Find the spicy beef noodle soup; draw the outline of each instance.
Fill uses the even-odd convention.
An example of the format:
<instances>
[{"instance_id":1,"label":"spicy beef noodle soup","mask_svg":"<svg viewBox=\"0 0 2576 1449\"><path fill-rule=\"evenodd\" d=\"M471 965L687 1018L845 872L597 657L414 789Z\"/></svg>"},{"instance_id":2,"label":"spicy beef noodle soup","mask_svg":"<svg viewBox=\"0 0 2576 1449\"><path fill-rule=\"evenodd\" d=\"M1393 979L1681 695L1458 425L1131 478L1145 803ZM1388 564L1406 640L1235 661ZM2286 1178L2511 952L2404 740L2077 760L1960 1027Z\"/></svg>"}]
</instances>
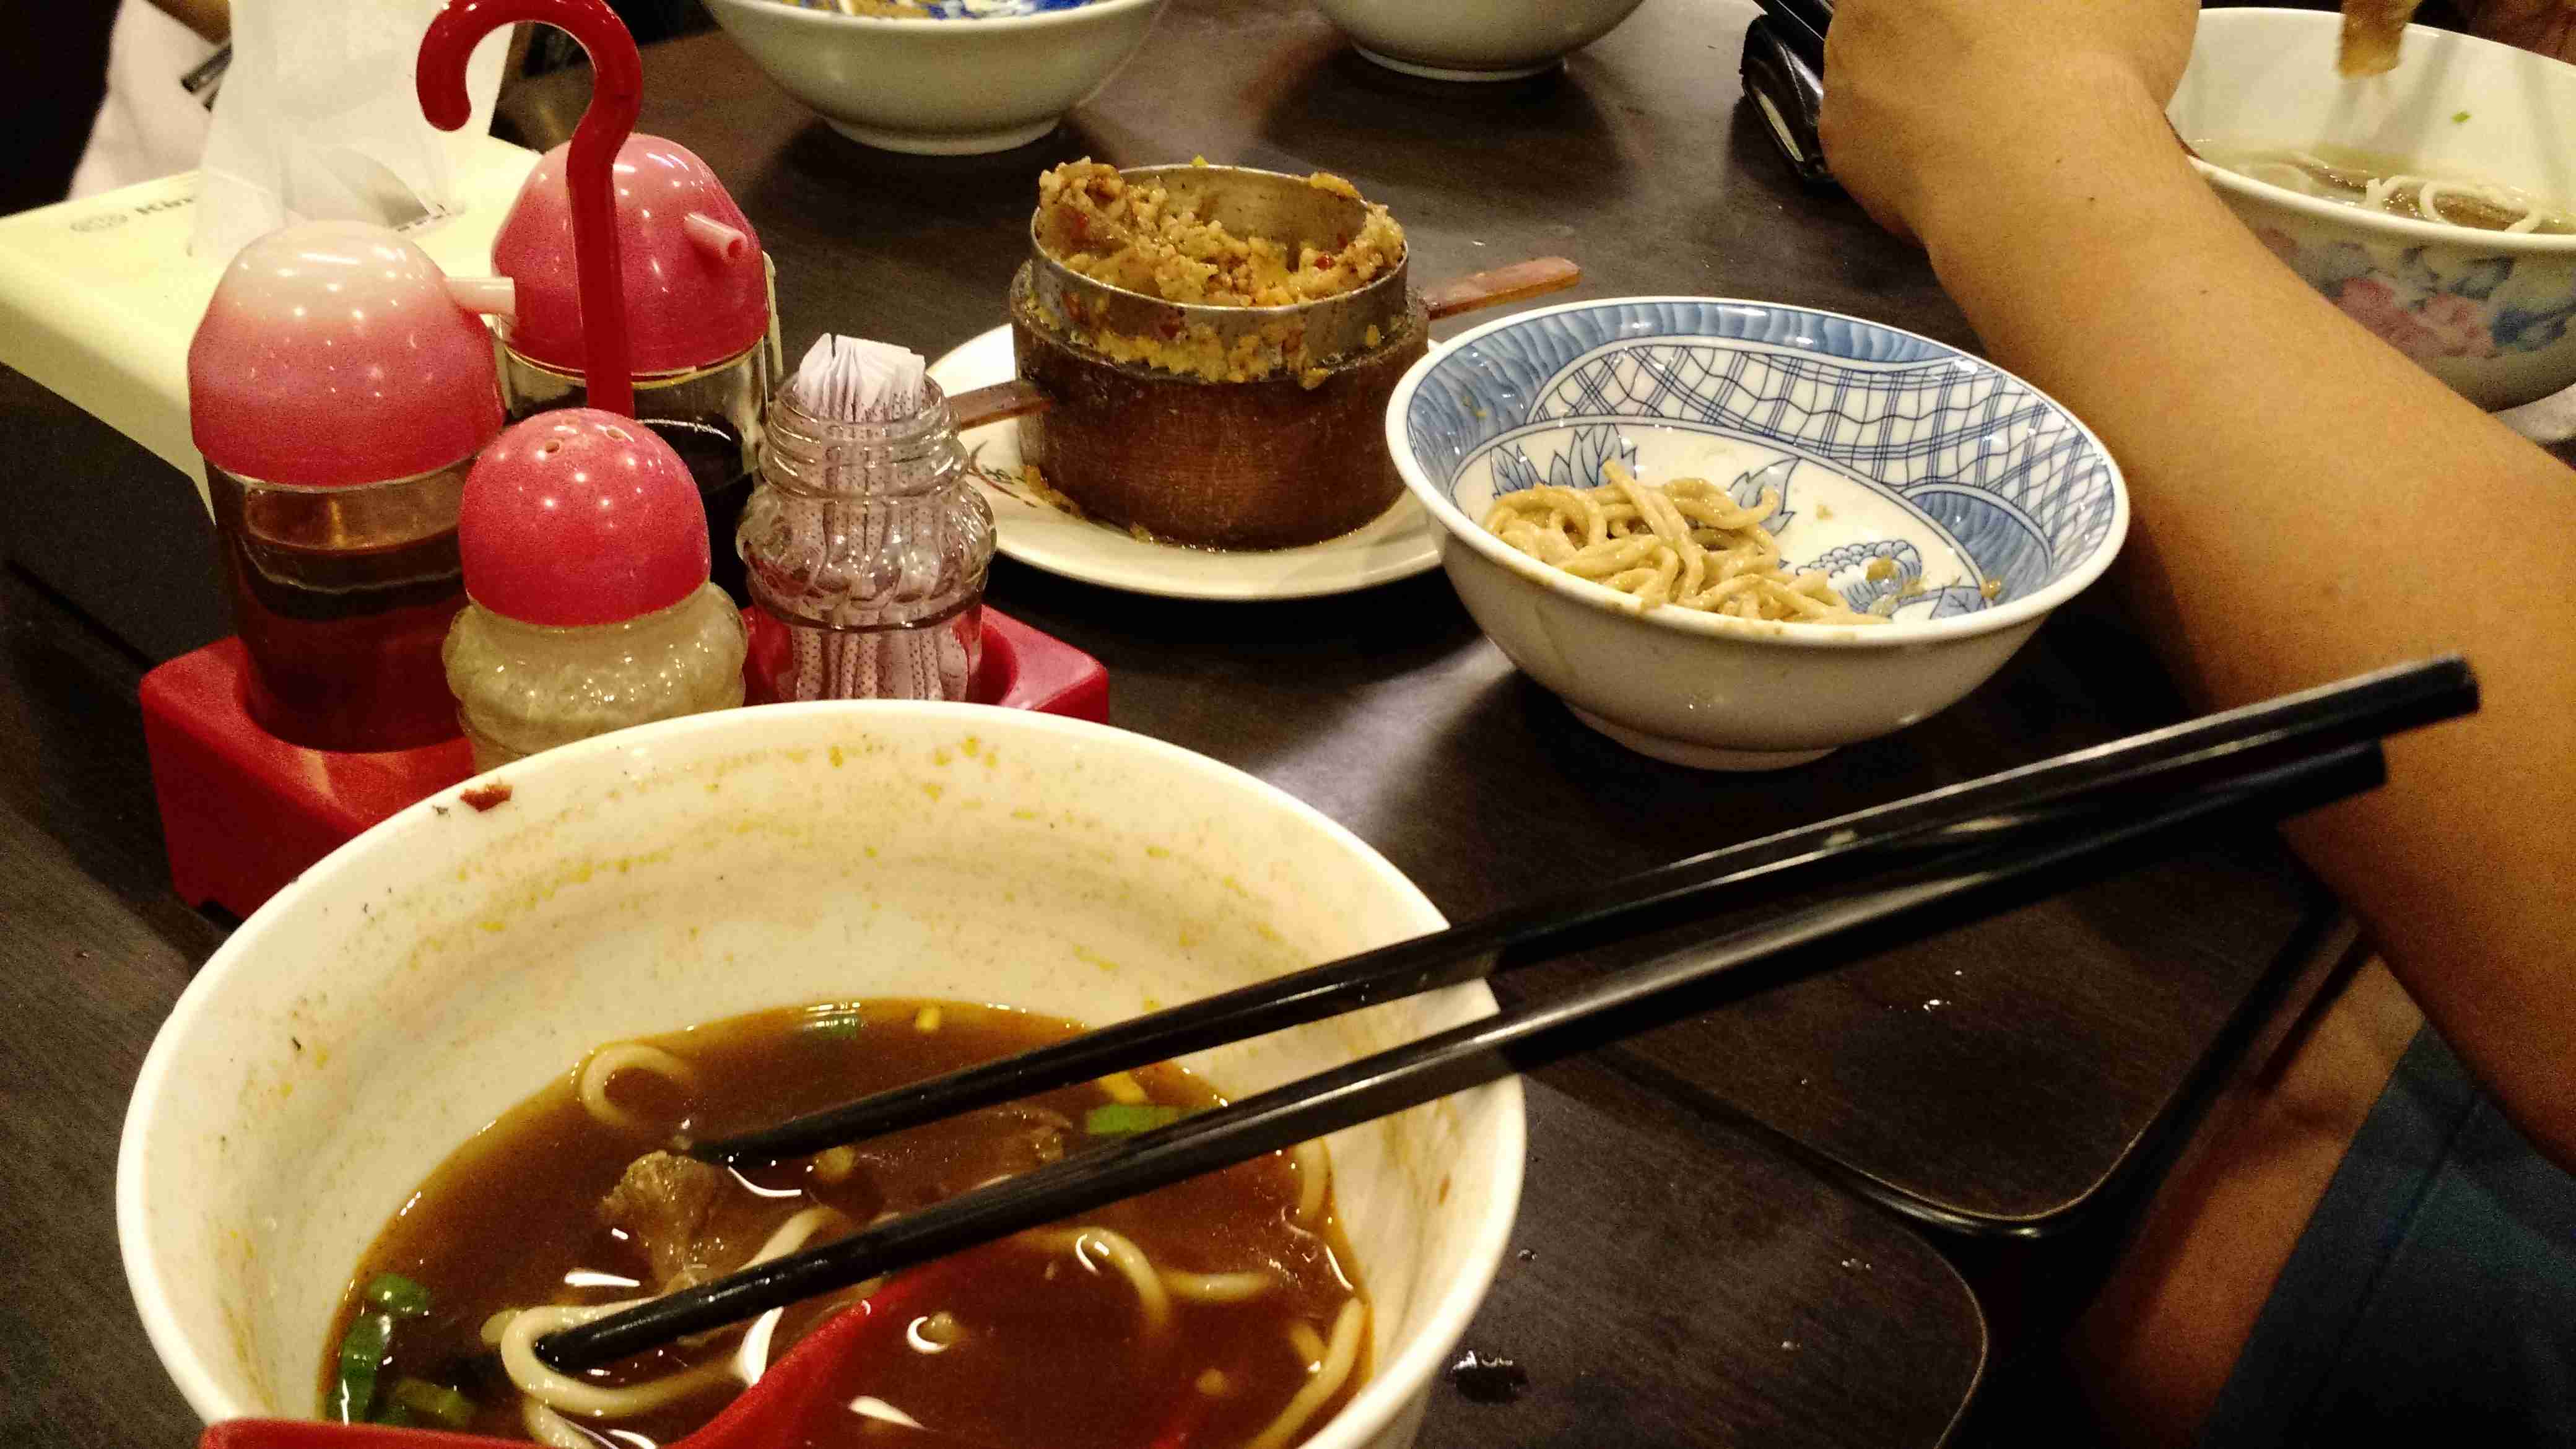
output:
<instances>
[{"instance_id":1,"label":"spicy beef noodle soup","mask_svg":"<svg viewBox=\"0 0 2576 1449\"><path fill-rule=\"evenodd\" d=\"M1298 1442L1348 1400L1366 1372L1367 1312L1347 1245L1336 1227L1321 1144L1243 1164L778 1316L585 1376L551 1375L526 1347L542 1333L858 1229L1220 1101L1206 1084L1167 1064L740 1175L656 1150L677 1134L706 1140L1067 1036L1071 1023L960 1003L877 1001L763 1013L598 1051L577 1071L495 1122L431 1174L362 1258L324 1349L321 1382L323 1416L463 1429L584 1449L651 1449L704 1424L742 1389L746 1360L766 1365L837 1307L876 1291L885 1325L834 1398L853 1408L806 1442L814 1448L1279 1449Z\"/></svg>"}]
</instances>

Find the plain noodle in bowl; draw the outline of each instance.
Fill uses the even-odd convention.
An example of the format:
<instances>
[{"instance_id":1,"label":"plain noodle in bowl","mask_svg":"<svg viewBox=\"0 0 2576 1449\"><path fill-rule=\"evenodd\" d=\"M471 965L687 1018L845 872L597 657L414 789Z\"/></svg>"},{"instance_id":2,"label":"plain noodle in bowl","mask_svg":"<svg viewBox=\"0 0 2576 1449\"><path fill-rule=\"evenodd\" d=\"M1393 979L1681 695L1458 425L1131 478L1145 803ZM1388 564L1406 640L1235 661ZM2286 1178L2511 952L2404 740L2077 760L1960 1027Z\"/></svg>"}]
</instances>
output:
<instances>
[{"instance_id":1,"label":"plain noodle in bowl","mask_svg":"<svg viewBox=\"0 0 2576 1449\"><path fill-rule=\"evenodd\" d=\"M1522 672L1565 700L1579 721L1648 756L1699 769L1775 769L1908 726L1953 703L2002 664L2049 612L2100 574L2125 533L2126 506L2115 463L2077 419L2023 381L1946 345L1853 317L1734 299L1658 296L1578 302L1528 310L1466 332L1416 364L1390 400L1386 435L1406 484L1442 530L1442 565L1474 620ZM1890 614L1881 622L1830 624L1656 605L1538 558L1487 525L1503 495L1564 486L1610 503L1614 463L1631 478L1710 478L1742 510L1767 509L1758 520L1790 572L1819 572L1847 610ZM1671 586L1697 593L1676 548Z\"/></svg>"},{"instance_id":2,"label":"plain noodle in bowl","mask_svg":"<svg viewBox=\"0 0 2576 1449\"><path fill-rule=\"evenodd\" d=\"M1778 494L1767 491L1748 507L1703 478L1684 478L1660 485L1642 483L1616 460L1603 465L1604 486L1592 489L1546 485L1498 495L1484 521L1486 528L1524 554L1633 597L1644 608L1666 606L1755 620L1828 624L1885 624L1887 613L1853 611L1832 589L1825 573L1785 569L1777 542L1761 523L1779 504Z\"/></svg>"},{"instance_id":3,"label":"plain noodle in bowl","mask_svg":"<svg viewBox=\"0 0 2576 1449\"><path fill-rule=\"evenodd\" d=\"M2455 174L2430 174L2429 169L2399 158L2377 156L2331 146L2308 148L2246 145L2204 139L2193 146L2203 161L2247 178L2311 197L2404 218L2511 235L2576 233L2576 218L2564 208L2491 180Z\"/></svg>"}]
</instances>

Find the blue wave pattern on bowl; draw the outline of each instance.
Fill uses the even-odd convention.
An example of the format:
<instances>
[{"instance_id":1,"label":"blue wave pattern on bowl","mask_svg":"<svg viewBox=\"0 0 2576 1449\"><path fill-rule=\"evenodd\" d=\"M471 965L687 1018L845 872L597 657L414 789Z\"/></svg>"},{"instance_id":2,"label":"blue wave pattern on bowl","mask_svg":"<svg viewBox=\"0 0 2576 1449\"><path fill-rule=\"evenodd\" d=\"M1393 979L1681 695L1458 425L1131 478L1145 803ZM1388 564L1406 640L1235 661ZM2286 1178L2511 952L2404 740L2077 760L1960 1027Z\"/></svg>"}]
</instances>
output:
<instances>
[{"instance_id":1,"label":"blue wave pattern on bowl","mask_svg":"<svg viewBox=\"0 0 2576 1449\"><path fill-rule=\"evenodd\" d=\"M877 18L911 18L964 19L1021 16L1077 8L1091 0L917 0L919 10L926 13L920 16L905 13ZM833 0L781 0L797 8L849 14Z\"/></svg>"},{"instance_id":2,"label":"blue wave pattern on bowl","mask_svg":"<svg viewBox=\"0 0 2576 1449\"><path fill-rule=\"evenodd\" d=\"M1425 375L1406 412L1406 435L1415 457L1452 501L1471 465L1489 454L1497 491L1536 485L1539 470L1513 447L1516 438L1573 426L1574 435L1547 480L1597 487L1602 463L1634 452L1615 440L1620 423L1678 428L1772 448L1780 461L1734 480L1736 497L1758 497L1764 472L1784 480L1798 461L1822 464L1917 514L2014 599L2044 587L2094 553L2115 516L2109 465L2070 415L2035 390L1950 347L1854 319L1789 307L1675 300L1605 303L1534 314L1447 350ZM1893 540L1883 545L1845 545L1803 565L1827 570L1859 608L1921 576L1924 560L1912 546ZM1934 616L1984 607L1979 590L1953 587L1929 601ZM1868 580L1857 548L1880 548L1897 564L1898 580Z\"/></svg>"}]
</instances>

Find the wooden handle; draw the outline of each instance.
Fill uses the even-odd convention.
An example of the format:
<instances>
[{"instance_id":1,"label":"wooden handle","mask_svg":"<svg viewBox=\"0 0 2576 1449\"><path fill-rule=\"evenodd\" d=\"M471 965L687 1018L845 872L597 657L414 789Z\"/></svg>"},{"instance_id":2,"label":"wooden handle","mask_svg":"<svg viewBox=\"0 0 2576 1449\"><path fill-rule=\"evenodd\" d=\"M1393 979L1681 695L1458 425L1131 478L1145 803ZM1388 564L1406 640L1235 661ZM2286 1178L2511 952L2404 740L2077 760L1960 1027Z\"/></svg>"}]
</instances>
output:
<instances>
[{"instance_id":1,"label":"wooden handle","mask_svg":"<svg viewBox=\"0 0 2576 1449\"><path fill-rule=\"evenodd\" d=\"M1581 267L1567 258L1557 257L1537 258L1451 280L1426 290L1424 297L1431 320L1435 321L1470 311L1515 302L1572 287L1582 279Z\"/></svg>"},{"instance_id":2,"label":"wooden handle","mask_svg":"<svg viewBox=\"0 0 2576 1449\"><path fill-rule=\"evenodd\" d=\"M951 396L949 403L956 428L961 432L989 424L1045 411L1052 407L1054 400L1048 393L1030 382L1016 379Z\"/></svg>"}]
</instances>

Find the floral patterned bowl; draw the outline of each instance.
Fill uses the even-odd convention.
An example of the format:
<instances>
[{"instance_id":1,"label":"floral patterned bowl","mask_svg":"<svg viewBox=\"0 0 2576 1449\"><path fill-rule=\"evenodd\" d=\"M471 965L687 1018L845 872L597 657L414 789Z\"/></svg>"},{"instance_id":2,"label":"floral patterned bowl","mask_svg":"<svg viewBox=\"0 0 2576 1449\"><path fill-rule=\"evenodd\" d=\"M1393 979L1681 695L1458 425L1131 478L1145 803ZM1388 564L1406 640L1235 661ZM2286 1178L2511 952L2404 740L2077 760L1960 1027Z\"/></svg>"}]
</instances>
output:
<instances>
[{"instance_id":1,"label":"floral patterned bowl","mask_svg":"<svg viewBox=\"0 0 2576 1449\"><path fill-rule=\"evenodd\" d=\"M2115 556L2127 528L2127 501L2117 466L2083 424L2034 388L1980 360L1916 335L1828 312L1694 297L1579 302L1507 316L1435 349L1398 383L1387 412L1388 444L1408 487L1442 527L1442 565L1477 622L1516 665L1563 698L1582 721L1644 754L1697 768L1762 769L1804 763L1837 746L1887 734L1949 706L2000 668L2054 608L2088 585ZM1612 460L1654 483L1692 475L1723 485L1746 504L1776 493L1769 526L1791 566L1822 571L1849 605L1865 610L1893 596L1891 622L1842 626L1748 621L1637 601L1522 554L1482 526L1496 496L1546 483L1594 488Z\"/></svg>"},{"instance_id":2,"label":"floral patterned bowl","mask_svg":"<svg viewBox=\"0 0 2576 1449\"><path fill-rule=\"evenodd\" d=\"M2189 68L2168 113L2178 131L2195 143L2310 149L2322 145L2397 160L2435 174L2484 178L2564 205L2576 202L2576 147L2567 146L2567 117L2576 115L2576 67L2512 47L2421 26L2408 27L2398 68L2388 76L2346 82L2333 67L2339 20L2334 13L2268 9L2216 9L2203 12ZM2351 316L2474 402L2492 410L2528 403L2576 385L2576 235L2510 235L2424 222L2314 198L2196 162L2227 204L2291 267Z\"/></svg>"}]
</instances>

